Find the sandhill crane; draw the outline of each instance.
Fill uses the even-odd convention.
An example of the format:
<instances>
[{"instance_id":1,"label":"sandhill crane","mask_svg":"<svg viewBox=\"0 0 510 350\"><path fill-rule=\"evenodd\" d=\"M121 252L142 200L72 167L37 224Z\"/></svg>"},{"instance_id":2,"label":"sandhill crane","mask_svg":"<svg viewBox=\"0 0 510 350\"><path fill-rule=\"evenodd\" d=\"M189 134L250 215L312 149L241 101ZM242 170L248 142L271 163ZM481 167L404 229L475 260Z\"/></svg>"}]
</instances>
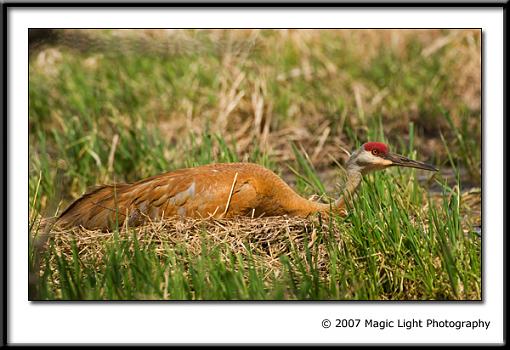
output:
<instances>
[{"instance_id":1,"label":"sandhill crane","mask_svg":"<svg viewBox=\"0 0 510 350\"><path fill-rule=\"evenodd\" d=\"M111 230L117 225L137 226L145 222L176 216L202 218L228 218L238 216L249 216L254 217L283 215L305 217L319 212L327 215L332 212L342 215L346 215L344 198L356 190L364 174L394 166L410 167L432 171L438 171L434 166L391 153L386 144L378 142L368 142L352 153L346 165L348 179L343 195L333 203L329 204L308 200L300 196L275 173L259 165L251 163L219 163L172 171L151 177L129 184L102 185L73 202L57 219L57 224L64 226L81 226L88 229Z\"/></svg>"}]
</instances>

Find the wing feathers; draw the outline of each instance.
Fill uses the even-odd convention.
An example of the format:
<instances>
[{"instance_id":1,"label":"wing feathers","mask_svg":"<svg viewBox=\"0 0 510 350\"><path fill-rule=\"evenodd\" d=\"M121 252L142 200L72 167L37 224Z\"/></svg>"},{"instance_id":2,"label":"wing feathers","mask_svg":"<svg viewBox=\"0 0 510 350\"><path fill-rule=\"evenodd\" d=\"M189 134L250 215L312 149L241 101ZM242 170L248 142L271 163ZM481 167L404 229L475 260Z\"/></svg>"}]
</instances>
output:
<instances>
[{"instance_id":1,"label":"wing feathers","mask_svg":"<svg viewBox=\"0 0 510 350\"><path fill-rule=\"evenodd\" d=\"M228 164L215 164L186 169L182 169L158 175L129 184L103 185L87 193L72 203L61 215L58 220L60 224L70 226L83 226L89 229L113 229L117 220L120 226L127 220L127 224L133 226L141 224L148 219L155 220L176 215L197 217L220 216L230 217L240 215L282 215L289 212L285 206L287 202L292 204L298 196L275 174L259 165L243 163L232 163ZM231 193L234 178L236 179L233 192ZM225 209L230 199L230 204L226 212Z\"/></svg>"},{"instance_id":2,"label":"wing feathers","mask_svg":"<svg viewBox=\"0 0 510 350\"><path fill-rule=\"evenodd\" d=\"M80 225L92 229L107 229L115 226L116 218L118 216L119 225L123 225L124 221L128 216L128 224L133 225L142 223L144 216L153 219L157 219L164 213L176 215L183 204L196 193L196 185L193 177L165 176L153 177L150 181L146 180L131 184L103 185L92 190L73 202L59 217L59 223L64 226L75 226Z\"/></svg>"}]
</instances>

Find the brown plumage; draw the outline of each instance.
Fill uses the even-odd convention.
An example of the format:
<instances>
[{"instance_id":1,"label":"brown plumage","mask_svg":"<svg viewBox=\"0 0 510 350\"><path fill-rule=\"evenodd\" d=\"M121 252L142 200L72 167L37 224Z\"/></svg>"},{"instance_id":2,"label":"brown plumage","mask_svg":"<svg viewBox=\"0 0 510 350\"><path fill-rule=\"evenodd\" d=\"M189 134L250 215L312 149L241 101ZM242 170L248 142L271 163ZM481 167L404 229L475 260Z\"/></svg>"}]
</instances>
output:
<instances>
[{"instance_id":1,"label":"brown plumage","mask_svg":"<svg viewBox=\"0 0 510 350\"><path fill-rule=\"evenodd\" d=\"M299 195L273 172L259 165L248 163L222 163L177 170L158 175L129 184L102 185L73 202L57 219L57 224L61 226L81 226L88 229L110 230L118 226L137 226L148 221L154 221L175 216L182 216L200 218L228 218L238 216L249 216L253 217L286 215L305 217L319 212L327 215L332 211L341 215L345 214L343 196L330 205L307 200ZM359 150L353 153L347 164L348 181L343 195L352 193L360 183L362 174L394 165L417 167L429 170L436 170L432 166L389 153L386 148L377 153L370 147L377 143L367 143Z\"/></svg>"},{"instance_id":2,"label":"brown plumage","mask_svg":"<svg viewBox=\"0 0 510 350\"><path fill-rule=\"evenodd\" d=\"M193 168L176 170L155 176L130 184L103 185L84 195L69 206L59 217L58 223L65 226L82 226L89 229L112 229L117 224L122 227L126 219L129 226L137 226L147 221L176 216L183 216L199 218L225 218L237 216L275 216L280 215L305 216L323 210L329 210L329 205L309 201L301 197L273 172L261 166L250 163L227 163L206 165Z\"/></svg>"}]
</instances>

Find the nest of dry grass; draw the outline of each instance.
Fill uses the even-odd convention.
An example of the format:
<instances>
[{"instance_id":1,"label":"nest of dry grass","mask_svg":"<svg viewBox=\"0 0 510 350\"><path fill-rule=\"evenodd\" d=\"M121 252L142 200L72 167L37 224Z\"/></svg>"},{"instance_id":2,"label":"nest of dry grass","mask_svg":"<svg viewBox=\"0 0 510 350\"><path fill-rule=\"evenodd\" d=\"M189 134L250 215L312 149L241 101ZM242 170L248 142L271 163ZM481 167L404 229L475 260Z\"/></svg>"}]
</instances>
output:
<instances>
[{"instance_id":1,"label":"nest of dry grass","mask_svg":"<svg viewBox=\"0 0 510 350\"><path fill-rule=\"evenodd\" d=\"M141 248L152 246L158 255L168 254L169 249L180 248L188 254L197 256L203 253L203 249L219 248L222 256L227 257L233 253L251 257L257 265L273 269L280 265L279 256L296 254L304 259L306 252L306 247L316 249L317 266L326 272L327 250L322 242L326 239L341 243L341 233L336 225L331 225L316 218L308 219L288 217L246 218L241 217L233 219L208 219L176 218L152 223L136 228L124 228L117 232L104 232L97 230L87 230L82 228L62 229L55 227L45 233L40 230L38 237L43 244L52 241L58 254L70 260L73 256L73 244L77 247L79 256L82 261L102 261L108 246L116 241L127 242L131 250L136 242Z\"/></svg>"}]
</instances>

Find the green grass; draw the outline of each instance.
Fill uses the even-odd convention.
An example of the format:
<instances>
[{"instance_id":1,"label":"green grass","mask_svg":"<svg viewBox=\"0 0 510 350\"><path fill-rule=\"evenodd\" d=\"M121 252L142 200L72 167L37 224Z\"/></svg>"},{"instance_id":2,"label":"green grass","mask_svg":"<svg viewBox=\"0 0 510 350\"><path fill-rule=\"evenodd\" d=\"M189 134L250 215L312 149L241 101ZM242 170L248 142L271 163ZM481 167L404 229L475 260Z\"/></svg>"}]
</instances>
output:
<instances>
[{"instance_id":1,"label":"green grass","mask_svg":"<svg viewBox=\"0 0 510 350\"><path fill-rule=\"evenodd\" d=\"M39 299L125 299L274 300L278 299L317 300L339 299L343 300L480 299L480 241L473 231L465 233L461 227L459 192L443 184L442 202L438 203L422 198L427 195L410 174L400 174L401 183L393 181L398 174L377 174L363 183L359 192L360 201L356 201L348 218L334 218L326 227L317 225L317 238L310 247L306 239L301 247L290 241L289 253L280 255L281 269L270 269L257 263L249 249L244 255L231 250L228 244L217 244L208 239L207 232L201 232L202 250L199 254L188 251L186 244L167 245L163 254L157 252L158 244L140 244L136 235L104 244L104 256L99 262L96 257L81 259L75 244L70 255L59 254L52 240L42 255L43 266L52 266L55 270L45 269L37 287ZM327 266L318 266L324 253L319 253L320 249L326 250ZM340 241L334 236L333 230L342 232ZM248 239L244 243L249 247L252 242Z\"/></svg>"},{"instance_id":2,"label":"green grass","mask_svg":"<svg viewBox=\"0 0 510 350\"><path fill-rule=\"evenodd\" d=\"M466 32L430 55L423 54L434 41L450 32L398 33L402 46L391 46L384 30L375 35L329 31L311 33L260 31L254 40L249 32L184 32L181 45L199 43L200 50L141 52L123 42L107 50L90 48L77 50L64 45L31 56L29 99L30 177L29 182L31 271L39 276L30 285L32 299L168 299L331 300L481 299L481 240L473 230L480 220L466 190L481 185L481 136L479 95L465 87L465 75L476 81L478 72L469 59L479 57L479 51L470 52L462 38L472 36L479 45L477 32ZM303 197L313 194L336 196L340 187L324 179L328 170L338 170L340 186L343 181L339 167L346 159L338 145L351 150L367 140L379 140L392 144L392 151L436 164L444 173L418 180L424 173L410 169L393 169L365 177L347 218L334 218L324 225L315 224L317 238L310 242L288 242L290 248L271 265L260 263L264 258L250 248L259 243L245 239L246 250L239 251L211 239L206 231L200 232L202 252L191 251L185 243L163 245L139 240L135 234L104 243L101 255L83 257L76 245L66 255L52 238L42 248L36 236L38 216L52 216L90 187L101 183L131 181L170 170L215 162L249 161L261 164L284 176ZM457 61L451 59L451 52L463 53ZM363 37L370 47L359 47L359 39Z\"/></svg>"}]
</instances>

